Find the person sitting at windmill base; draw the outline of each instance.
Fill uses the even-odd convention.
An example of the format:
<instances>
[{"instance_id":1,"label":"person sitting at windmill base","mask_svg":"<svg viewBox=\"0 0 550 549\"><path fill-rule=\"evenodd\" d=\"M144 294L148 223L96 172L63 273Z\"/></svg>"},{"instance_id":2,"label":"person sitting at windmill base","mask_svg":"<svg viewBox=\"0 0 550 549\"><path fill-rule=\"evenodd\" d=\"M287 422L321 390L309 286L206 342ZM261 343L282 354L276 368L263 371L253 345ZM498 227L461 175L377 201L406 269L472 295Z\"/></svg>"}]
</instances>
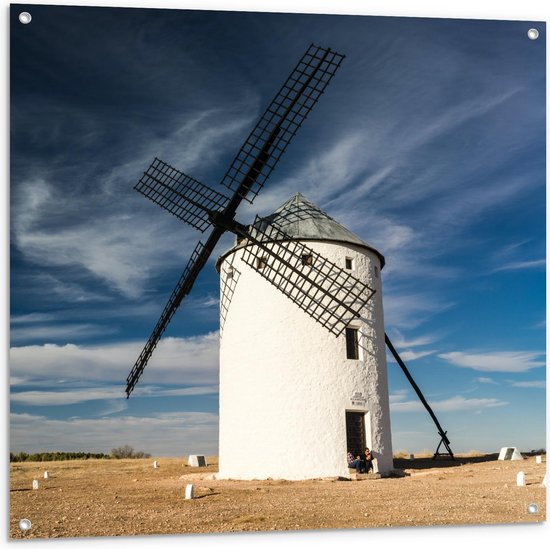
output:
<instances>
[{"instance_id":1,"label":"person sitting at windmill base","mask_svg":"<svg viewBox=\"0 0 550 549\"><path fill-rule=\"evenodd\" d=\"M353 452L348 452L347 457L348 464L348 468L352 469L356 469L356 473L364 473L366 469L365 466L365 462L360 456L354 457Z\"/></svg>"},{"instance_id":2,"label":"person sitting at windmill base","mask_svg":"<svg viewBox=\"0 0 550 549\"><path fill-rule=\"evenodd\" d=\"M364 472L367 473L372 469L373 469L373 457L371 452L369 448L367 448L369 447L365 448L364 456L364 460L362 460L364 464Z\"/></svg>"}]
</instances>

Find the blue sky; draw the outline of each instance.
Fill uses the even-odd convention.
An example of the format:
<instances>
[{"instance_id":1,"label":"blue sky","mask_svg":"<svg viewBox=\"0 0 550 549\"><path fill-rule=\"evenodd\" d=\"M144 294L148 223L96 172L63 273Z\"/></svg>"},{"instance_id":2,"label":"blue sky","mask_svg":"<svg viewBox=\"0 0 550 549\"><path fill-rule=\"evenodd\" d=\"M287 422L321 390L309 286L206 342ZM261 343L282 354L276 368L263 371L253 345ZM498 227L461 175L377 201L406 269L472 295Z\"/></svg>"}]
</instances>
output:
<instances>
[{"instance_id":1,"label":"blue sky","mask_svg":"<svg viewBox=\"0 0 550 549\"><path fill-rule=\"evenodd\" d=\"M46 7L31 6L32 24L21 26L13 9L11 33L11 451L74 450L106 451L125 442L156 455L217 452L218 386L217 348L219 283L213 262L232 242L224 239L170 326L130 400L124 398L125 380L200 234L146 200L131 188L155 155L215 188L253 124L311 41L347 55L345 62L256 201L240 210L239 221L250 222L255 214L269 214L297 190L386 255L383 274L386 329L447 431L454 451L495 451L507 444L526 450L545 447L545 29L541 23L429 19ZM388 363L394 450L433 450L439 441L433 424L396 364ZM526 33L534 25L541 31L538 41L528 40Z\"/></svg>"}]
</instances>

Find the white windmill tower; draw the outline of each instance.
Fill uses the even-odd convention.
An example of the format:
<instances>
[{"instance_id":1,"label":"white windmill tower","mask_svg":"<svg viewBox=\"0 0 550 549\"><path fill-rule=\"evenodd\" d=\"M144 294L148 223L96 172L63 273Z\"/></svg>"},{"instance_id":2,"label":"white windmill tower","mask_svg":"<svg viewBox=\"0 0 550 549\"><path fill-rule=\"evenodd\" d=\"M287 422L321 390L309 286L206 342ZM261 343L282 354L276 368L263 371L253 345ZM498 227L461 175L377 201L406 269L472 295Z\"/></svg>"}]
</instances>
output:
<instances>
[{"instance_id":1,"label":"white windmill tower","mask_svg":"<svg viewBox=\"0 0 550 549\"><path fill-rule=\"evenodd\" d=\"M361 317L351 318L344 329L345 337L336 337L321 324L323 314L313 317L303 311L274 285L266 283L260 272L270 268L271 257L258 257L264 264L259 272L241 259L249 243L244 239L219 258L217 265L221 278L220 409L220 461L219 478L250 479L274 478L297 479L338 476L348 476L347 451L359 453L369 446L382 473L393 468L380 272L384 263L383 256L298 193L266 219L298 244L306 242L308 248L365 283L376 292L361 311ZM313 275L318 272L317 255L303 258L307 271ZM324 305L319 298L319 312L324 311Z\"/></svg>"},{"instance_id":2,"label":"white windmill tower","mask_svg":"<svg viewBox=\"0 0 550 549\"><path fill-rule=\"evenodd\" d=\"M221 258L222 308L220 427L221 476L235 478L306 478L347 474L346 450L361 451L363 446L372 447L381 473L392 467L384 340L437 426L442 444L452 456L447 436L384 331L380 271L384 265L382 255L298 194L272 215L245 227L234 219L243 199L252 203L297 132L325 90L345 56L312 44L301 58L240 149L221 182L234 193L229 197L155 158L134 189L199 231L211 229L206 243L198 242L156 325L127 378L126 396L132 393L167 326L208 261L222 235L229 230L237 236L238 245Z\"/></svg>"}]
</instances>

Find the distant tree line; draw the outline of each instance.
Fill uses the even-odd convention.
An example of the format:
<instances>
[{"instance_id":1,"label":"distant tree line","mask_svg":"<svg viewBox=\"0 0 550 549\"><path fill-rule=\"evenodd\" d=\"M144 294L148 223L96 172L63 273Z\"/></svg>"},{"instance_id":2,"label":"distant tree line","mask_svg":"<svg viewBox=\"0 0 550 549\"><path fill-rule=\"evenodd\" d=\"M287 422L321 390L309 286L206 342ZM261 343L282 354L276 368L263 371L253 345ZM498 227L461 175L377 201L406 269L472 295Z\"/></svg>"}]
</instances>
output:
<instances>
[{"instance_id":1,"label":"distant tree line","mask_svg":"<svg viewBox=\"0 0 550 549\"><path fill-rule=\"evenodd\" d=\"M135 451L134 448L128 445L125 445L120 447L111 449L111 457L115 459L135 459L148 458L152 455L141 451Z\"/></svg>"},{"instance_id":2,"label":"distant tree line","mask_svg":"<svg viewBox=\"0 0 550 549\"><path fill-rule=\"evenodd\" d=\"M77 452L42 452L30 454L24 452L20 452L16 454L10 452L10 462L62 461L64 460L99 459L110 459L111 455L103 453Z\"/></svg>"},{"instance_id":3,"label":"distant tree line","mask_svg":"<svg viewBox=\"0 0 550 549\"><path fill-rule=\"evenodd\" d=\"M54 461L92 459L141 459L150 457L152 455L141 451L137 451L131 446L125 445L120 447L112 449L110 454L85 452L42 452L30 454L24 452L16 453L10 453L10 462L29 462Z\"/></svg>"}]
</instances>

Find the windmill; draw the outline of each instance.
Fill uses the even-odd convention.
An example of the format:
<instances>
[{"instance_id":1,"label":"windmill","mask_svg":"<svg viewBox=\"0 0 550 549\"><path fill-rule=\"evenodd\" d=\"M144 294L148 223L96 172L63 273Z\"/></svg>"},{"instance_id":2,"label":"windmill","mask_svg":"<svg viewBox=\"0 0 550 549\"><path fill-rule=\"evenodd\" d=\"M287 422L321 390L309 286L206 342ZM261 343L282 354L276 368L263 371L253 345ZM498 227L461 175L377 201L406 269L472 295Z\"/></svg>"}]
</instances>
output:
<instances>
[{"instance_id":1,"label":"windmill","mask_svg":"<svg viewBox=\"0 0 550 549\"><path fill-rule=\"evenodd\" d=\"M190 292L194 283L223 234L228 231L236 235L237 241L245 244L242 261L336 338L348 330L351 320L360 316L377 291L371 284L286 233L282 227L259 217L248 227L234 219L242 200L252 203L300 127L320 98L344 59L343 54L311 44L243 144L221 181L222 185L232 192L230 196L213 189L156 158L142 176L135 189L143 195L183 221L202 232L210 228L210 233L205 243L197 244L152 333L127 378L126 394L129 398L165 330L182 301ZM442 443L453 458L446 434L386 334L386 343L437 426L441 441L434 457L438 454Z\"/></svg>"}]
</instances>

